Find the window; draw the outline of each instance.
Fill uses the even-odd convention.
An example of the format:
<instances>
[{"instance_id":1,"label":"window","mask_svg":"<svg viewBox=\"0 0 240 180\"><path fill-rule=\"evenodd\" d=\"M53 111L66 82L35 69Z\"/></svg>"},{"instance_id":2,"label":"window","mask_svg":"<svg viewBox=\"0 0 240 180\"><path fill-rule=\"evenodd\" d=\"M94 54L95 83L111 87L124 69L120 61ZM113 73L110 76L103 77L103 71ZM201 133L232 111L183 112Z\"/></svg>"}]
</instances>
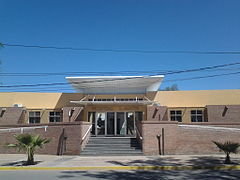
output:
<instances>
[{"instance_id":1,"label":"window","mask_svg":"<svg viewBox=\"0 0 240 180\"><path fill-rule=\"evenodd\" d=\"M191 122L202 122L203 120L203 111L201 110L191 110Z\"/></svg>"},{"instance_id":2,"label":"window","mask_svg":"<svg viewBox=\"0 0 240 180\"><path fill-rule=\"evenodd\" d=\"M182 122L182 111L180 110L171 110L170 113L170 117L171 121L175 121Z\"/></svg>"},{"instance_id":3,"label":"window","mask_svg":"<svg viewBox=\"0 0 240 180\"><path fill-rule=\"evenodd\" d=\"M49 122L61 122L61 113L59 112L49 112Z\"/></svg>"},{"instance_id":4,"label":"window","mask_svg":"<svg viewBox=\"0 0 240 180\"><path fill-rule=\"evenodd\" d=\"M40 123L40 111L31 111L33 112L29 112L29 123Z\"/></svg>"}]
</instances>

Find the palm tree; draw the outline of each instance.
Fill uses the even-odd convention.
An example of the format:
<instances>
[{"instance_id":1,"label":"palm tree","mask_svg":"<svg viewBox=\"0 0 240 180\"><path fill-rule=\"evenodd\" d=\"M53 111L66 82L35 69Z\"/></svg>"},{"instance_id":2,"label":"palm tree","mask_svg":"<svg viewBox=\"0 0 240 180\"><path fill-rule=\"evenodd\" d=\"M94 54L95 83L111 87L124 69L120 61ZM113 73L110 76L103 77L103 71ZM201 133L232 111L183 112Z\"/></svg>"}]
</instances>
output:
<instances>
[{"instance_id":1,"label":"palm tree","mask_svg":"<svg viewBox=\"0 0 240 180\"><path fill-rule=\"evenodd\" d=\"M214 145L215 143L217 147L226 154L225 162L223 163L228 164L232 163L231 162L230 157L230 153L235 153L235 155L238 151L237 150L239 146L240 148L240 144L238 143L231 142L229 141L224 142L226 143L222 143L214 141L213 140Z\"/></svg>"},{"instance_id":2,"label":"palm tree","mask_svg":"<svg viewBox=\"0 0 240 180\"><path fill-rule=\"evenodd\" d=\"M27 160L26 165L34 165L34 154L37 148L42 148L44 144L49 143L50 141L50 139L42 138L38 135L24 134L18 134L20 135L15 135L17 142L16 144L8 144L8 147L13 147L18 149L18 151L25 151L27 154Z\"/></svg>"}]
</instances>

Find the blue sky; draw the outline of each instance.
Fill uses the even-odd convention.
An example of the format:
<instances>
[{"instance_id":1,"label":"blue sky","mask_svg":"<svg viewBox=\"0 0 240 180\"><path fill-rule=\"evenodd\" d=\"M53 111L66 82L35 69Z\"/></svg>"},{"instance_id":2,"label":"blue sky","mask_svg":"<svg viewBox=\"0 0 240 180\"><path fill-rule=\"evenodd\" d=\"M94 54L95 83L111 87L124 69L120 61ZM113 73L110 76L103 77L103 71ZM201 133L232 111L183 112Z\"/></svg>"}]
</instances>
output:
<instances>
[{"instance_id":1,"label":"blue sky","mask_svg":"<svg viewBox=\"0 0 240 180\"><path fill-rule=\"evenodd\" d=\"M240 0L180 0L100 0L90 0L86 1L74 0L67 1L63 0L20 0L0 0L0 43L50 46L88 48L113 49L165 50L222 51L240 51ZM210 55L188 54L149 54L131 53L97 52L43 49L8 47L0 48L0 58L2 62L0 73L33 72L69 72L76 71L81 72L96 71L100 72L107 71L138 71L190 69L234 62L240 62L240 55ZM240 74L188 81L167 82L162 84L162 88L177 83L180 90L217 89L240 89ZM0 76L1 85L66 82L64 76L34 77L14 77ZM166 80L235 72L239 71L240 66L236 66L229 70L179 74L167 76ZM68 85L61 88L55 87L47 88L51 91L71 92ZM12 88L12 91L24 91L19 88ZM9 91L11 90L1 87L0 91ZM31 90L37 91L44 90L35 88Z\"/></svg>"}]
</instances>

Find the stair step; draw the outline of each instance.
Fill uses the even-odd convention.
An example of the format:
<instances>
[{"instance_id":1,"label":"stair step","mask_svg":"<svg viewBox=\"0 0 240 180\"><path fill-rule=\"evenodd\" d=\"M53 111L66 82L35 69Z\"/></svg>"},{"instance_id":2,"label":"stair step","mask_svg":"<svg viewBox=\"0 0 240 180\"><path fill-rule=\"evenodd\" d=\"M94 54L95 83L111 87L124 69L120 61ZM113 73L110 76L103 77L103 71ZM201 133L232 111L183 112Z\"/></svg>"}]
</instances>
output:
<instances>
[{"instance_id":1,"label":"stair step","mask_svg":"<svg viewBox=\"0 0 240 180\"><path fill-rule=\"evenodd\" d=\"M142 152L141 151L137 152L134 151L130 152L125 151L127 152L120 152L122 153L118 152L120 153L108 151L94 152L85 151L80 154L82 155L114 155L112 154L117 155L125 155L129 154L130 155L135 155L133 154L138 155L142 155Z\"/></svg>"},{"instance_id":2,"label":"stair step","mask_svg":"<svg viewBox=\"0 0 240 180\"><path fill-rule=\"evenodd\" d=\"M104 150L111 151L120 151L118 152L123 151L135 151L140 150L142 149L130 148L123 148L119 149L109 148L96 148L92 147L94 148L85 148L84 151L106 151Z\"/></svg>"},{"instance_id":3,"label":"stair step","mask_svg":"<svg viewBox=\"0 0 240 180\"><path fill-rule=\"evenodd\" d=\"M98 143L107 144L111 143L118 144L122 143L127 144L135 144L139 142L131 141L90 141L87 143Z\"/></svg>"},{"instance_id":4,"label":"stair step","mask_svg":"<svg viewBox=\"0 0 240 180\"><path fill-rule=\"evenodd\" d=\"M81 156L91 157L94 156L142 156L142 153L136 154L113 154L107 153L109 154L81 154Z\"/></svg>"},{"instance_id":5,"label":"stair step","mask_svg":"<svg viewBox=\"0 0 240 180\"><path fill-rule=\"evenodd\" d=\"M81 153L81 155L90 156L104 156L115 155L119 156L124 155L142 155L142 152L139 144L136 138L130 137L90 137L88 143Z\"/></svg>"},{"instance_id":6,"label":"stair step","mask_svg":"<svg viewBox=\"0 0 240 180\"><path fill-rule=\"evenodd\" d=\"M85 148L97 147L101 148L101 147L116 148L137 148L141 146L138 144L133 145L127 144L87 144Z\"/></svg>"}]
</instances>

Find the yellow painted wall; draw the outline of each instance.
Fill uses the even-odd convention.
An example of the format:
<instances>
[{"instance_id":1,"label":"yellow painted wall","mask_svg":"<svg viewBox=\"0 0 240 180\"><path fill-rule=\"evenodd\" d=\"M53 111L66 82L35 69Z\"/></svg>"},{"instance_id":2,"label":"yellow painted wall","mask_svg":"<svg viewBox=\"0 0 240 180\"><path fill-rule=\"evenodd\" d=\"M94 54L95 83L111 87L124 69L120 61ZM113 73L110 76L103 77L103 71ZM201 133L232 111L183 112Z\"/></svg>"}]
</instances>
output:
<instances>
[{"instance_id":1,"label":"yellow painted wall","mask_svg":"<svg viewBox=\"0 0 240 180\"><path fill-rule=\"evenodd\" d=\"M168 114L170 109L174 109L175 110L179 109L183 111L183 122L190 122L190 111L193 109L202 108L208 105L240 105L240 92L239 88L234 90L206 90L184 91L166 91L150 92L146 94L147 97L151 100L158 101L161 106L169 106ZM32 110L37 111L37 110L41 111L41 123L48 122L49 118L49 114L48 114L50 110L61 110L62 107L67 106L71 107L79 105L71 103L69 101L77 101L83 98L85 95L78 93L42 93L20 92L2 92L0 95L0 107L11 107L15 104L21 104L25 107L30 111ZM119 105L92 105L86 107L83 112L83 116L86 121L87 119L87 113L90 111L144 111L144 119L146 119L146 106L124 105L125 106ZM145 95L134 94L128 94L126 95L96 95L95 98L136 98L134 97L143 98ZM95 97L92 95L87 97L88 99ZM25 121L28 122L28 112Z\"/></svg>"},{"instance_id":2,"label":"yellow painted wall","mask_svg":"<svg viewBox=\"0 0 240 180\"><path fill-rule=\"evenodd\" d=\"M174 107L204 107L207 105L233 105L240 104L240 89L234 90L206 90L184 91L161 91L149 93L145 94L149 99L157 101L163 106ZM70 101L77 101L83 98L85 95L78 93L42 93L20 92L2 92L0 95L0 107L11 107L15 104L21 104L28 109L54 109L61 108L64 106L77 106L77 104L70 103ZM144 95L132 94L128 94L126 95L96 95L95 98L113 98L114 96L117 98L135 98L136 96L143 99ZM87 98L91 98L94 96L92 95Z\"/></svg>"},{"instance_id":3,"label":"yellow painted wall","mask_svg":"<svg viewBox=\"0 0 240 180\"><path fill-rule=\"evenodd\" d=\"M239 105L240 103L240 89L237 89L233 90L203 90L183 91L158 91L155 96L154 100L160 102L161 107L162 106L175 107L204 107L207 105Z\"/></svg>"},{"instance_id":4,"label":"yellow painted wall","mask_svg":"<svg viewBox=\"0 0 240 180\"><path fill-rule=\"evenodd\" d=\"M83 94L75 93L42 93L22 92L3 92L1 93L0 94L0 107L12 107L14 103L15 104L21 104L28 109L44 109L42 108L51 109L60 108L64 106L73 106L76 104L70 104L70 100L80 100L83 96Z\"/></svg>"}]
</instances>

